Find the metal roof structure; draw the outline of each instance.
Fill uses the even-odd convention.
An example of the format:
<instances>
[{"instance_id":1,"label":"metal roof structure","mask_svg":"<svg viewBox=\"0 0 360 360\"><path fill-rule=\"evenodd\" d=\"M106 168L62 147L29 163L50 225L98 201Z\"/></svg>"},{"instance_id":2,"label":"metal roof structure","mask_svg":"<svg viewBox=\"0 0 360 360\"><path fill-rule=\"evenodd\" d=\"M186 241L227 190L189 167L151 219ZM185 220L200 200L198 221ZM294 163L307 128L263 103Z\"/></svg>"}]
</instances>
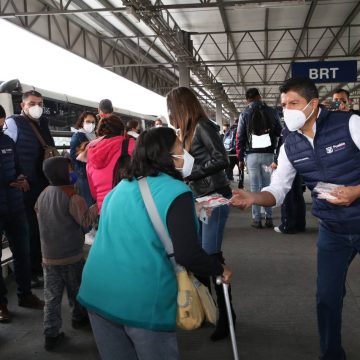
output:
<instances>
[{"instance_id":1,"label":"metal roof structure","mask_svg":"<svg viewBox=\"0 0 360 360\"><path fill-rule=\"evenodd\" d=\"M360 56L360 1L350 0L245 0L239 1L225 0L30 0L0 0L0 16L68 50L162 95L179 84L180 68L190 69L190 85L209 106L215 106L216 101L220 101L226 114L233 117L244 107L246 88L258 87L268 105L276 105L279 99L278 86L291 75L290 66L293 61L307 61L352 59L357 60ZM339 86L347 88L355 96L359 96L360 85L356 83L319 85L321 99L326 98Z\"/></svg>"}]
</instances>

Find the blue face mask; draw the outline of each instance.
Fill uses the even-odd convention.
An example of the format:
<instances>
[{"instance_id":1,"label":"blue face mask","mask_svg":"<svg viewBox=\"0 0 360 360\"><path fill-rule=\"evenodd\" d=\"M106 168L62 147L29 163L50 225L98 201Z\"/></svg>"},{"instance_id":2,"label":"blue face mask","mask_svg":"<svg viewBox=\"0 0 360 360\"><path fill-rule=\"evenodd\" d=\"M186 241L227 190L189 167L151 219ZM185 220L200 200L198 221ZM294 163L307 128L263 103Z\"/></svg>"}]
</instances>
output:
<instances>
[{"instance_id":1,"label":"blue face mask","mask_svg":"<svg viewBox=\"0 0 360 360\"><path fill-rule=\"evenodd\" d=\"M76 183L78 179L78 174L77 176L76 172L72 171L70 172L69 173L70 180L70 184L72 184L72 185Z\"/></svg>"}]
</instances>

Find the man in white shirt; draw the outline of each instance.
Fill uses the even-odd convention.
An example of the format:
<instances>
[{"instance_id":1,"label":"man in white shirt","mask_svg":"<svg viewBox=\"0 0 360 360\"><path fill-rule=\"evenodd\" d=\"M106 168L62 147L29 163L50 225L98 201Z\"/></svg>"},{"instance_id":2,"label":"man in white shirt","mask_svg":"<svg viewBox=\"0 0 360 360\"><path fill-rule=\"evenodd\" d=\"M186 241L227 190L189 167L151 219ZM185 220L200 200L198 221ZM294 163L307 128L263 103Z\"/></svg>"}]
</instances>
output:
<instances>
[{"instance_id":1,"label":"man in white shirt","mask_svg":"<svg viewBox=\"0 0 360 360\"><path fill-rule=\"evenodd\" d=\"M321 360L345 360L346 356L341 344L341 317L347 269L356 254L360 251L360 117L349 112L332 112L319 107L319 96L315 85L307 78L295 78L287 80L280 89L285 123L291 132L280 151L277 170L273 174L270 185L259 192L252 193L237 189L231 201L233 206L241 208L248 208L254 204L267 207L281 205L297 172L302 176L307 186L312 190L313 202L313 214L319 218L318 256L317 311L321 352ZM324 191L320 195L313 191L319 182L335 184L330 192Z\"/></svg>"}]
</instances>

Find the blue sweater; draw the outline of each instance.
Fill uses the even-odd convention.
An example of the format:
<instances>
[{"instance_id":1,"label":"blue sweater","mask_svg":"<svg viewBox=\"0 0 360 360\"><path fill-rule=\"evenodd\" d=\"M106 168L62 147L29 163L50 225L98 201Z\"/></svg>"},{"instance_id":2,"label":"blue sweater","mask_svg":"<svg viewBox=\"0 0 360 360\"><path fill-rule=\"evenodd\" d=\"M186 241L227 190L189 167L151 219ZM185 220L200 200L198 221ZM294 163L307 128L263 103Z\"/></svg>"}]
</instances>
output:
<instances>
[{"instance_id":1,"label":"blue sweater","mask_svg":"<svg viewBox=\"0 0 360 360\"><path fill-rule=\"evenodd\" d=\"M159 331L174 331L176 327L176 308L177 286L175 273L164 248L154 229L146 209L136 180L131 181L123 180L115 189L106 196L102 210L98 232L84 269L82 283L79 293L78 299L89 311L93 311L114 322L130 326ZM148 177L148 182L155 202L165 227L167 213L173 201L180 195L191 190L182 182L164 174L154 177Z\"/></svg>"}]
</instances>

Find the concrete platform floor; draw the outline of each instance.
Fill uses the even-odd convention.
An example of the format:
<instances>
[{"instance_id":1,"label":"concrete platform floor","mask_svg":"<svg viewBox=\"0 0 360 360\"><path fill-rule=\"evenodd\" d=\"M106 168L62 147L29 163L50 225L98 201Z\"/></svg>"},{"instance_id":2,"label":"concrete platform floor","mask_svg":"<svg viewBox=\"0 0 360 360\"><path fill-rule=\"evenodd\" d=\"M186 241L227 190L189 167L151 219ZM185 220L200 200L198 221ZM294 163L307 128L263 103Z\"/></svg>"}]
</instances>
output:
<instances>
[{"instance_id":1,"label":"concrete platform floor","mask_svg":"<svg viewBox=\"0 0 360 360\"><path fill-rule=\"evenodd\" d=\"M234 305L238 316L236 331L240 360L314 360L318 358L318 342L315 309L316 254L317 221L308 213L307 217L308 225L307 232L299 235L285 235L276 233L270 229L257 230L250 227L250 212L232 209L225 233L224 252L228 264L234 269L233 286ZM43 350L42 315L40 311L24 309L17 306L14 281L9 281L9 309L15 314L11 324L0 324L0 360L87 359L100 359L90 331L72 329L70 325L68 304L65 297L63 303L63 329L67 336L66 343L54 353L48 353ZM343 343L348 355L348 360L360 360L360 257L357 256L350 268L347 280L347 295L345 301L343 315ZM212 343L208 338L214 328L206 327L190 332L179 331L178 335L181 360L232 360L231 344L229 340ZM279 210L274 210L274 218L277 225L279 217ZM35 290L37 294L42 297L41 290Z\"/></svg>"}]
</instances>

